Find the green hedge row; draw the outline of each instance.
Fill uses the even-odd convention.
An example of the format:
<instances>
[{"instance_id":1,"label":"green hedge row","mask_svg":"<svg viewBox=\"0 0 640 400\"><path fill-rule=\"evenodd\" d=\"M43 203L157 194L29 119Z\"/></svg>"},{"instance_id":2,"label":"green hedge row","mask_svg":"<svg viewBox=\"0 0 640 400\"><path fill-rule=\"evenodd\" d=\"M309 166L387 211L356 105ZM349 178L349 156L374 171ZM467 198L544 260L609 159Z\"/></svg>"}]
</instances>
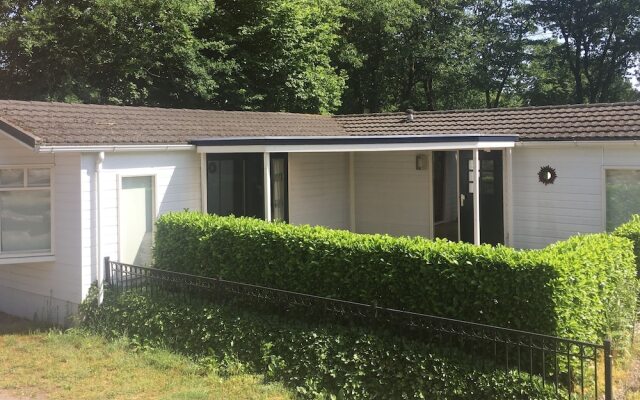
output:
<instances>
[{"instance_id":1,"label":"green hedge row","mask_svg":"<svg viewBox=\"0 0 640 400\"><path fill-rule=\"evenodd\" d=\"M518 251L505 247L478 246L441 240L356 234L316 227L271 223L248 218L221 217L192 212L182 212L163 215L157 223L155 261L158 268L211 276L324 296L437 315L583 340L599 341L606 335L623 331L630 326L633 316L635 293L635 267L632 247L627 239L601 234L578 236L540 251Z\"/></svg>"},{"instance_id":2,"label":"green hedge row","mask_svg":"<svg viewBox=\"0 0 640 400\"><path fill-rule=\"evenodd\" d=\"M636 214L632 216L631 220L619 226L613 231L613 235L624 237L632 241L634 245L634 250L636 258L637 270L638 276L640 276L640 215Z\"/></svg>"},{"instance_id":3,"label":"green hedge row","mask_svg":"<svg viewBox=\"0 0 640 400\"><path fill-rule=\"evenodd\" d=\"M107 290L103 305L98 307L95 294L90 295L81 308L82 324L93 331L108 336L126 336L142 347L162 347L197 357L205 355L220 362L232 360L253 372L263 374L269 380L277 380L295 390L299 398L396 399L556 399L549 384L544 390L539 379L510 372L495 371L484 373L475 370L463 354L453 352L444 358L430 346L383 334L374 335L361 331L334 326L316 327L303 323L255 314L229 307L188 305L163 298L127 293L118 296Z\"/></svg>"}]
</instances>

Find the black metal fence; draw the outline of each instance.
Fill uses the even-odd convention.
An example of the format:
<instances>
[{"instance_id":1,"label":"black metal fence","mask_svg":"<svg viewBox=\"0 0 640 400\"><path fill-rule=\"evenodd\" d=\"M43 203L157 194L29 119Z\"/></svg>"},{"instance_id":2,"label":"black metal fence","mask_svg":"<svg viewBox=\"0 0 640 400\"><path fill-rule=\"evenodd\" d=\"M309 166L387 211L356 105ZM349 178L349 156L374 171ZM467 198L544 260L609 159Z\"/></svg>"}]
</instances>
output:
<instances>
[{"instance_id":1,"label":"black metal fence","mask_svg":"<svg viewBox=\"0 0 640 400\"><path fill-rule=\"evenodd\" d=\"M543 386L548 386L559 396L582 399L613 400L612 377L612 345L608 339L601 344L584 342L511 329L398 310L371 305L293 292L255 285L131 265L112 261L107 257L105 261L105 280L111 289L119 292L131 290L177 298L186 301L241 304L256 309L310 319L314 321L325 320L335 323L366 325L376 329L385 329L420 340L438 344L441 349L461 351L472 357L478 368L511 371L533 381L535 376Z\"/></svg>"}]
</instances>

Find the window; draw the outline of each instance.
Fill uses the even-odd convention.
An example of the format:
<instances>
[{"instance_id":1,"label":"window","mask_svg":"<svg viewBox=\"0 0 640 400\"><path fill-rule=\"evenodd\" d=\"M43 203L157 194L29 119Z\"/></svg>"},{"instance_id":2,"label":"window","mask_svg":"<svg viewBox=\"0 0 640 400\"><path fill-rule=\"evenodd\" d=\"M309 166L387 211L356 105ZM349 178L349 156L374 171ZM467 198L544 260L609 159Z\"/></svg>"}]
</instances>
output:
<instances>
[{"instance_id":1,"label":"window","mask_svg":"<svg viewBox=\"0 0 640 400\"><path fill-rule=\"evenodd\" d=\"M52 241L51 228L52 224L51 209L51 169L40 167L0 167L0 257L8 257L20 255L48 254L52 253Z\"/></svg>"},{"instance_id":2,"label":"window","mask_svg":"<svg viewBox=\"0 0 640 400\"><path fill-rule=\"evenodd\" d=\"M640 169L606 169L605 173L606 197L606 227L607 231L611 231L621 224L628 221L633 214L640 213Z\"/></svg>"}]
</instances>

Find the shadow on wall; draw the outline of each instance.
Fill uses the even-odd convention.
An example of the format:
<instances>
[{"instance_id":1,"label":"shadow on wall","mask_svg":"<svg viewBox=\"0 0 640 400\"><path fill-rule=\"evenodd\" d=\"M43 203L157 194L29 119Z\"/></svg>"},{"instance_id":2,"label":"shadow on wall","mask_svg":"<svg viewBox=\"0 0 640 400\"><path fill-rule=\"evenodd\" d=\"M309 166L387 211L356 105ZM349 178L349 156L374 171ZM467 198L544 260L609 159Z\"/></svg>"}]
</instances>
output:
<instances>
[{"instance_id":1,"label":"shadow on wall","mask_svg":"<svg viewBox=\"0 0 640 400\"><path fill-rule=\"evenodd\" d=\"M71 317L77 312L78 305L71 302L55 298L52 291L49 296L45 296L12 288L4 287L0 287L0 312L4 312L16 317L25 318L42 325L53 325L67 327L71 325L72 321Z\"/></svg>"}]
</instances>

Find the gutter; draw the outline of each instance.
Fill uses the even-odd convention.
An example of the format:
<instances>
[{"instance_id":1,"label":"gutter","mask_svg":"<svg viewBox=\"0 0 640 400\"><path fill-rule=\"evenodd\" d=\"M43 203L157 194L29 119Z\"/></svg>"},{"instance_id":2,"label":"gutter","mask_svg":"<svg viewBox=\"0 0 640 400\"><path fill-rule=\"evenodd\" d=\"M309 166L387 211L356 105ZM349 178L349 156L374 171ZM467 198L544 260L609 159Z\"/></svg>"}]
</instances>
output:
<instances>
[{"instance_id":1,"label":"gutter","mask_svg":"<svg viewBox=\"0 0 640 400\"><path fill-rule=\"evenodd\" d=\"M164 151L173 151L194 150L196 146L189 144L175 144L171 145L109 145L87 146L66 146L36 145L33 150L40 153L70 153L107 152L141 152Z\"/></svg>"}]
</instances>

